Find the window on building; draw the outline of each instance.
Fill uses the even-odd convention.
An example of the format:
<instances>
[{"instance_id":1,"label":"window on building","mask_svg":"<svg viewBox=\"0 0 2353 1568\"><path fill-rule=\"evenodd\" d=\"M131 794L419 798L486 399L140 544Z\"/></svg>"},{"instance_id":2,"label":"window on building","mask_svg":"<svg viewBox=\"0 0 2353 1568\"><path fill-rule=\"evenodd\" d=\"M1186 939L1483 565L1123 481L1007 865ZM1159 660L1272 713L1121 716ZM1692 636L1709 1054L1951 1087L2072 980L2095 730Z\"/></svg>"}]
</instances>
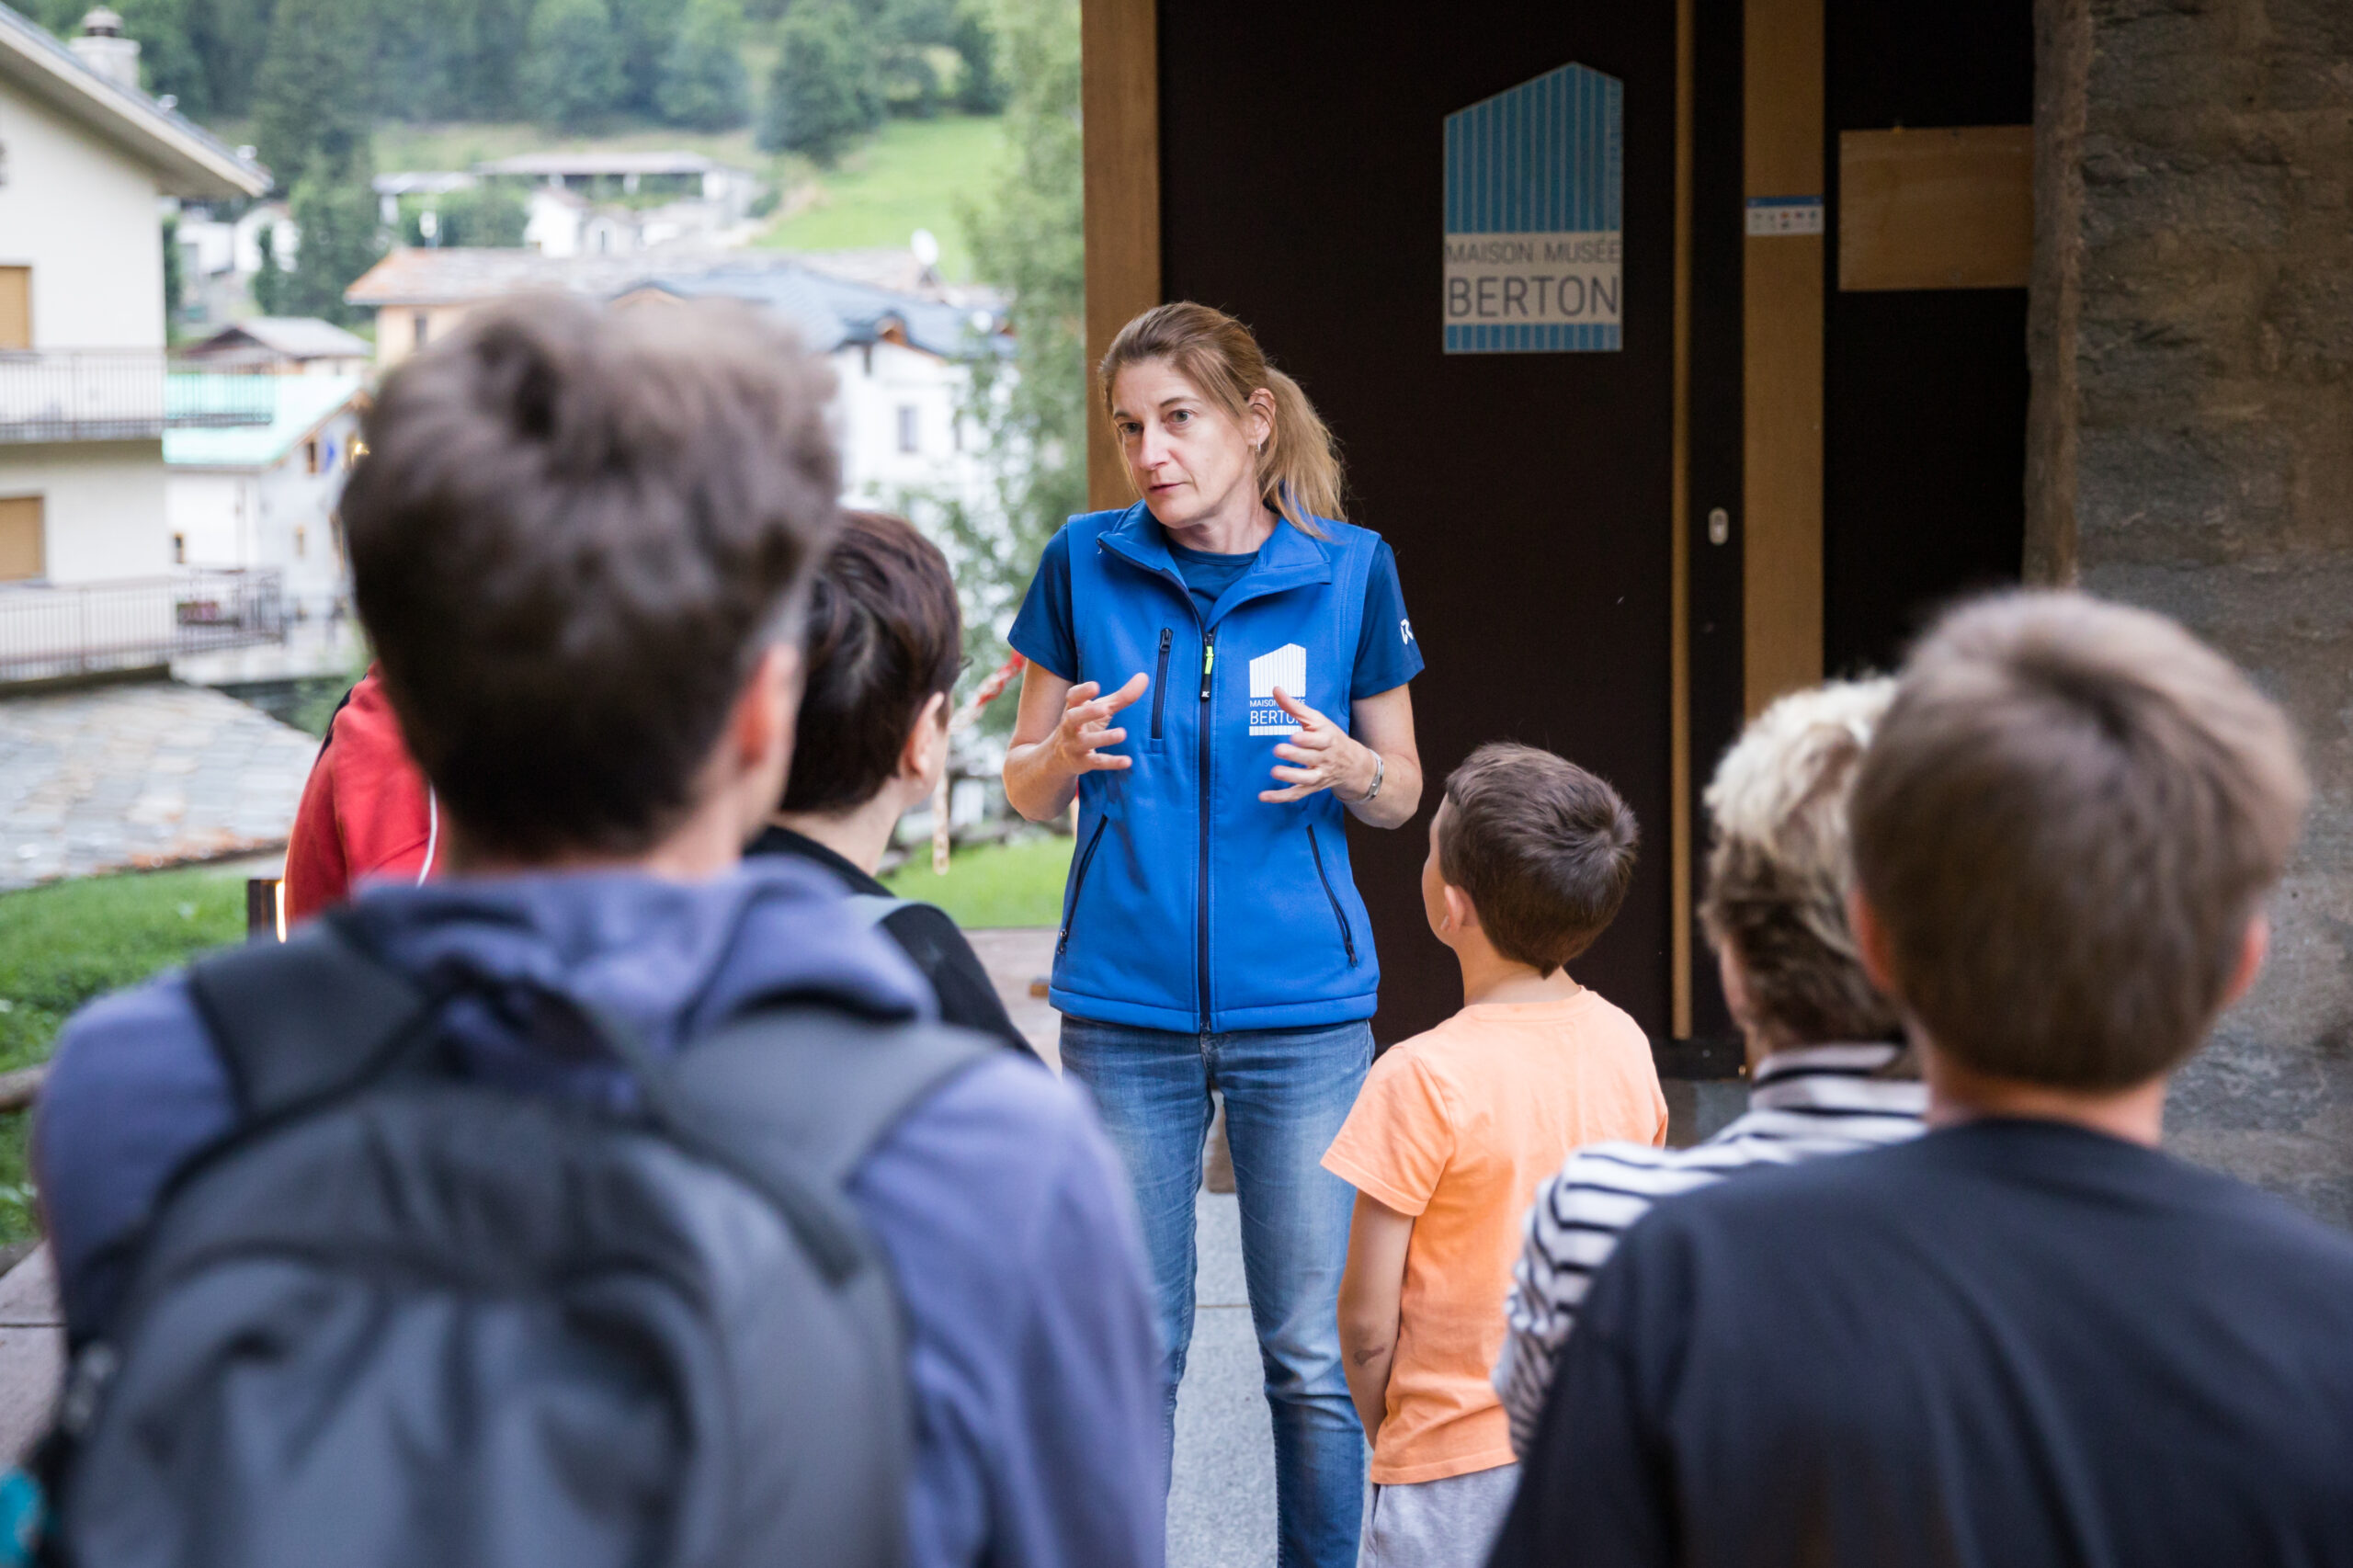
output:
<instances>
[{"instance_id":1,"label":"window on building","mask_svg":"<svg viewBox=\"0 0 2353 1568\"><path fill-rule=\"evenodd\" d=\"M304 441L304 456L306 473L314 476L322 472L321 446L316 437Z\"/></svg>"},{"instance_id":2,"label":"window on building","mask_svg":"<svg viewBox=\"0 0 2353 1568\"><path fill-rule=\"evenodd\" d=\"M187 561L187 544L185 533L175 533L171 536L174 564L184 565Z\"/></svg>"},{"instance_id":3,"label":"window on building","mask_svg":"<svg viewBox=\"0 0 2353 1568\"><path fill-rule=\"evenodd\" d=\"M0 267L0 349L28 349L32 347L30 317L30 267L27 266Z\"/></svg>"},{"instance_id":4,"label":"window on building","mask_svg":"<svg viewBox=\"0 0 2353 1568\"><path fill-rule=\"evenodd\" d=\"M426 346L429 338L430 320L427 312L417 312L413 313L412 321L413 332L413 347L420 348Z\"/></svg>"},{"instance_id":5,"label":"window on building","mask_svg":"<svg viewBox=\"0 0 2353 1568\"><path fill-rule=\"evenodd\" d=\"M297 526L293 530L293 553L297 560L306 559L307 551L307 529L301 526Z\"/></svg>"},{"instance_id":6,"label":"window on building","mask_svg":"<svg viewBox=\"0 0 2353 1568\"><path fill-rule=\"evenodd\" d=\"M902 405L897 409L898 448L902 453L912 454L919 451L918 430L918 409L914 405Z\"/></svg>"},{"instance_id":7,"label":"window on building","mask_svg":"<svg viewBox=\"0 0 2353 1568\"><path fill-rule=\"evenodd\" d=\"M0 497L0 581L22 581L42 577L45 570L43 497L37 496Z\"/></svg>"}]
</instances>

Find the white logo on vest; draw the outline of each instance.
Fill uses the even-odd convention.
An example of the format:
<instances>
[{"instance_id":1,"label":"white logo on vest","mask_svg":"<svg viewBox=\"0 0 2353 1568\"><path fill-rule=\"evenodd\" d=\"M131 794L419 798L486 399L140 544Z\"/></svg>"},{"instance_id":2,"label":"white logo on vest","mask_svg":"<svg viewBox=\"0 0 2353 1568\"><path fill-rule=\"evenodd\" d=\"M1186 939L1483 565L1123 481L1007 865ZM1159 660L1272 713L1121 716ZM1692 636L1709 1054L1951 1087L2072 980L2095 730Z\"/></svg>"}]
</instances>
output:
<instances>
[{"instance_id":1,"label":"white logo on vest","mask_svg":"<svg viewBox=\"0 0 2353 1568\"><path fill-rule=\"evenodd\" d=\"M1305 702L1305 649L1292 642L1249 661L1250 697L1248 713L1250 736L1286 736L1297 729L1299 724L1273 700L1273 690L1278 685L1297 700Z\"/></svg>"}]
</instances>

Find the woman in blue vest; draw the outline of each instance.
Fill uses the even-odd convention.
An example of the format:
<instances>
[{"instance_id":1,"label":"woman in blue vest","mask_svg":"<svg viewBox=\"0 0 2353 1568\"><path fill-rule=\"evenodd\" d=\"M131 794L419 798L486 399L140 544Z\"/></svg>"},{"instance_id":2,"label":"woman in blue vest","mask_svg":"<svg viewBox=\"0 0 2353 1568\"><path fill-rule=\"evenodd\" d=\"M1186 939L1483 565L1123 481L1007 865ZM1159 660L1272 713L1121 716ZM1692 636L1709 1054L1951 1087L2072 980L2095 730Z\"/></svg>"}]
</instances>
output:
<instances>
[{"instance_id":1,"label":"woman in blue vest","mask_svg":"<svg viewBox=\"0 0 2353 1568\"><path fill-rule=\"evenodd\" d=\"M1178 302L1147 312L1122 329L1099 368L1101 391L1140 503L1074 518L1049 542L1009 639L1029 661L1004 780L1016 809L1040 822L1080 804L1052 983L1064 1070L1089 1086L1135 1183L1165 1329L1170 1426L1194 1315L1195 1205L1213 1089L1222 1092L1241 1213L1245 1268L1276 1435L1280 1563L1345 1568L1355 1562L1361 1500L1362 1437L1346 1390L1335 1317L1352 1194L1318 1165L1353 1102L1370 1059L1379 970L1367 914L1351 877L1343 812L1372 827L1394 828L1414 815L1422 788L1407 683L1422 667L1389 548L1373 533L1339 520L1340 470L1330 435L1297 384L1269 365L1245 326L1206 306Z\"/></svg>"}]
</instances>

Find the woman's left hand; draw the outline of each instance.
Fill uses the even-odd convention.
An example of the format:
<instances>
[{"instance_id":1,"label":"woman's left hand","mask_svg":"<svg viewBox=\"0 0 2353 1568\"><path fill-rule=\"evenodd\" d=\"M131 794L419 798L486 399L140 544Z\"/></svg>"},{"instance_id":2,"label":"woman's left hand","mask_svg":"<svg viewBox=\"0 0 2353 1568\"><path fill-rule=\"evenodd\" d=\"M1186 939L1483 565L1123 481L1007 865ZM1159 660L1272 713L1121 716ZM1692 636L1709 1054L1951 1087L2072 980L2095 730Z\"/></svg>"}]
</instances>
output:
<instances>
[{"instance_id":1,"label":"woman's left hand","mask_svg":"<svg viewBox=\"0 0 2353 1568\"><path fill-rule=\"evenodd\" d=\"M1337 790L1343 801L1358 801L1371 788L1378 766L1374 752L1339 729L1325 716L1277 687L1271 695L1278 705L1302 726L1289 740L1275 745L1275 756L1290 766L1277 765L1270 770L1273 777L1290 787L1261 791L1257 798L1266 803L1290 803L1327 789Z\"/></svg>"}]
</instances>

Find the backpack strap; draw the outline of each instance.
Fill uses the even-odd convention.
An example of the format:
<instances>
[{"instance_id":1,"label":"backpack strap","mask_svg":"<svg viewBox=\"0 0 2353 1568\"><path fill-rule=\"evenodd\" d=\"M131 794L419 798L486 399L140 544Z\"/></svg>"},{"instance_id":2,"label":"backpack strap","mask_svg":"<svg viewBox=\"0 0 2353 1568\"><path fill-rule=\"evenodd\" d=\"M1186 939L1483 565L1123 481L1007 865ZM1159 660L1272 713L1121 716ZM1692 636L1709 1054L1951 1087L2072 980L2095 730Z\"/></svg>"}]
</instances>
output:
<instances>
[{"instance_id":1,"label":"backpack strap","mask_svg":"<svg viewBox=\"0 0 2353 1568\"><path fill-rule=\"evenodd\" d=\"M916 1106L964 1069L1002 1053L995 1040L976 1032L938 1023L878 1021L836 1009L802 1005L759 1010L739 1017L687 1049L673 1063L672 1082L684 1099L716 1127L730 1130L731 1141L762 1159L785 1158L829 1188L839 1189L870 1151Z\"/></svg>"},{"instance_id":2,"label":"backpack strap","mask_svg":"<svg viewBox=\"0 0 2353 1568\"><path fill-rule=\"evenodd\" d=\"M916 906L917 901L884 894L856 893L846 896L843 902L861 926L869 928L880 926L901 910Z\"/></svg>"},{"instance_id":3,"label":"backpack strap","mask_svg":"<svg viewBox=\"0 0 2353 1568\"><path fill-rule=\"evenodd\" d=\"M353 1086L378 1068L390 1051L428 1017L429 1001L423 990L363 950L333 915L308 923L283 943L254 942L200 960L188 971L188 986L247 1119L259 1119Z\"/></svg>"},{"instance_id":4,"label":"backpack strap","mask_svg":"<svg viewBox=\"0 0 2353 1568\"><path fill-rule=\"evenodd\" d=\"M646 1110L666 1137L693 1154L724 1167L767 1197L830 1280L845 1281L874 1259L862 1225L842 1189L858 1163L915 1104L970 1062L997 1054L995 1043L984 1036L936 1025L883 1023L838 1011L806 1005L756 1011L693 1041L675 1057L657 1056L625 1021L601 1008L581 1006L580 1013L632 1075Z\"/></svg>"}]
</instances>

